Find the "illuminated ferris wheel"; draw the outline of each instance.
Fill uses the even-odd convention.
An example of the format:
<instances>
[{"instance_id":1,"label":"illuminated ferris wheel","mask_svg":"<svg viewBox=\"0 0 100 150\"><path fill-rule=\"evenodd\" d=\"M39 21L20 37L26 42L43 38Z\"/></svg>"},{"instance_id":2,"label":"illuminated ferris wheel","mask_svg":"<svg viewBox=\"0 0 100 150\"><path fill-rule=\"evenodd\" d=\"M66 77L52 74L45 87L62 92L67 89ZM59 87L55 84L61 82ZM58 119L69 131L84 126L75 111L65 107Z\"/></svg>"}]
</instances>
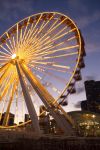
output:
<instances>
[{"instance_id":1,"label":"illuminated ferris wheel","mask_svg":"<svg viewBox=\"0 0 100 150\"><path fill-rule=\"evenodd\" d=\"M28 17L20 21L13 26L3 34L0 38L0 120L2 120L1 127L6 128L10 127L8 124L9 113L13 113L15 116L15 126L19 126L18 122L24 122L24 117L25 113L29 113L31 118L32 122L35 122L34 128L39 132L38 117L40 115L42 115L38 113L40 105L44 105L54 118L61 128L65 131L67 127L63 127L60 116L61 112L67 120L68 119L70 123L73 123L71 119L66 113L61 106L67 105L66 101L66 97L71 93L75 93L75 82L81 80L81 75L80 71L84 66L83 56L85 56L84 46L84 42L81 34L75 23L67 16L60 13L54 12L44 12L42 13L36 14ZM3 120L1 119L4 115Z\"/></svg>"}]
</instances>

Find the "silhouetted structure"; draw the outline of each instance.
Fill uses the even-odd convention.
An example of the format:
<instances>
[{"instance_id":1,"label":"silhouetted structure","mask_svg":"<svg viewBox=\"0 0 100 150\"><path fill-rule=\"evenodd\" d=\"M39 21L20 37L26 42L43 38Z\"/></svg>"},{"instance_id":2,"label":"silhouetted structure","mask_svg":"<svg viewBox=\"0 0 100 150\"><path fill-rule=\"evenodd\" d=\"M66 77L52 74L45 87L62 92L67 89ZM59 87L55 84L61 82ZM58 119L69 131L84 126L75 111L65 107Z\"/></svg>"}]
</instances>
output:
<instances>
[{"instance_id":1,"label":"silhouetted structure","mask_svg":"<svg viewBox=\"0 0 100 150\"><path fill-rule=\"evenodd\" d=\"M82 110L90 111L93 112L100 113L100 81L89 80L91 81L86 81L85 83L85 87L87 100L81 102L81 106Z\"/></svg>"},{"instance_id":2,"label":"silhouetted structure","mask_svg":"<svg viewBox=\"0 0 100 150\"><path fill-rule=\"evenodd\" d=\"M25 121L26 122L30 120L30 115L29 114L25 114L24 122Z\"/></svg>"},{"instance_id":3,"label":"silhouetted structure","mask_svg":"<svg viewBox=\"0 0 100 150\"><path fill-rule=\"evenodd\" d=\"M15 115L11 113L9 113L8 124L10 126L14 125L14 121ZM5 111L2 115L0 123L0 125L3 125L3 121L5 117L6 112Z\"/></svg>"}]
</instances>

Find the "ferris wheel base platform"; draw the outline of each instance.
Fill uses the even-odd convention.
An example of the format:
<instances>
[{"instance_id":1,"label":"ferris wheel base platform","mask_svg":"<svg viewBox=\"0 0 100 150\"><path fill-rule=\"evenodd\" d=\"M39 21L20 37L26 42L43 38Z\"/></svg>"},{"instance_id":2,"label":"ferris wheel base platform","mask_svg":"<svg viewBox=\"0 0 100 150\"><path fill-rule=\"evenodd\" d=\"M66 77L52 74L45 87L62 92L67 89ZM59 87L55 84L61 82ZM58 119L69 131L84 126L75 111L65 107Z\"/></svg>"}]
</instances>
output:
<instances>
[{"instance_id":1,"label":"ferris wheel base platform","mask_svg":"<svg viewBox=\"0 0 100 150\"><path fill-rule=\"evenodd\" d=\"M55 135L57 136L51 135L45 135L41 137L36 137L38 136L33 137L30 133L30 136L24 135L26 134L19 133L20 136L18 136L18 132L14 134L10 133L13 135L8 134L8 132L5 133L7 134L4 134L0 132L0 150L17 150L21 149L26 150L28 149L33 150L65 150L69 149L71 150L75 149L73 150L95 150L93 149L97 150L100 149L100 137L85 137L69 136L65 136L59 135L61 136ZM17 138L12 138L15 136Z\"/></svg>"}]
</instances>

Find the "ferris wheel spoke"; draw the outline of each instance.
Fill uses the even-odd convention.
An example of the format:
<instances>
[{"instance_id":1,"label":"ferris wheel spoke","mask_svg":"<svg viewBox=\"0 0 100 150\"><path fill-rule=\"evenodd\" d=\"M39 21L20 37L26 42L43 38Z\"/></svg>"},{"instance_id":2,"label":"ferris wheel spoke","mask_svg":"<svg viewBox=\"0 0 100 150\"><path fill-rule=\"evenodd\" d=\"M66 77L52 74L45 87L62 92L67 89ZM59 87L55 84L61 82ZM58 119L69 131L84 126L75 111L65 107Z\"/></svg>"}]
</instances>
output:
<instances>
[{"instance_id":1,"label":"ferris wheel spoke","mask_svg":"<svg viewBox=\"0 0 100 150\"><path fill-rule=\"evenodd\" d=\"M76 36L73 36L69 38L68 37L67 41L71 41L76 39L80 37Z\"/></svg>"},{"instance_id":2,"label":"ferris wheel spoke","mask_svg":"<svg viewBox=\"0 0 100 150\"><path fill-rule=\"evenodd\" d=\"M13 75L14 73L9 71L8 69L7 72L4 72L0 78L0 84L2 87L5 87L5 85L7 85L10 80L11 77L13 77ZM9 69L9 68L8 68ZM4 74L5 73L5 74ZM2 91L3 91L3 90Z\"/></svg>"},{"instance_id":3,"label":"ferris wheel spoke","mask_svg":"<svg viewBox=\"0 0 100 150\"><path fill-rule=\"evenodd\" d=\"M31 26L26 35L25 38L24 42L27 42L32 34L33 33L33 29L34 23L32 23ZM36 30L37 30L37 29L36 28ZM35 32L36 32L36 31L35 30Z\"/></svg>"},{"instance_id":4,"label":"ferris wheel spoke","mask_svg":"<svg viewBox=\"0 0 100 150\"><path fill-rule=\"evenodd\" d=\"M51 46L50 48L47 48L47 50L45 50L49 52L50 49L52 49L58 46L62 46L64 44L64 42L61 42L56 44L54 46L53 45L51 46L51 43L49 43L50 45L48 45L48 47ZM45 49L45 45L42 45L43 48L40 49L40 50L38 50L33 53L42 52L42 51L45 52L44 49ZM67 42L68 40L73 40L73 38L70 38L68 39L65 42ZM46 43L45 43L46 44Z\"/></svg>"},{"instance_id":5,"label":"ferris wheel spoke","mask_svg":"<svg viewBox=\"0 0 100 150\"><path fill-rule=\"evenodd\" d=\"M45 21L43 21L43 23L41 24L40 28L38 29L37 34L35 34L35 36L32 35L30 39L34 41L34 45L36 41L34 39L37 39L38 37L40 37L40 34L42 34L42 31L41 30L42 30L43 27L45 23ZM41 31L41 32L40 32Z\"/></svg>"},{"instance_id":6,"label":"ferris wheel spoke","mask_svg":"<svg viewBox=\"0 0 100 150\"><path fill-rule=\"evenodd\" d=\"M77 52L71 52L73 53L69 53L60 55L51 56L42 58L44 59L43 60L55 58L66 57L74 55L77 55L79 53Z\"/></svg>"},{"instance_id":7,"label":"ferris wheel spoke","mask_svg":"<svg viewBox=\"0 0 100 150\"><path fill-rule=\"evenodd\" d=\"M70 67L69 66L59 65L57 63L51 62L53 63L49 62L36 62L34 63L38 64L42 65L40 64L47 65L49 67L56 67L64 69L70 69Z\"/></svg>"},{"instance_id":8,"label":"ferris wheel spoke","mask_svg":"<svg viewBox=\"0 0 100 150\"><path fill-rule=\"evenodd\" d=\"M73 49L79 47L79 45L73 45L75 46L71 46L67 47L69 46L65 47L64 47L61 49L52 50L50 51L51 48L48 47L48 51L46 50L47 51L43 50L45 51L41 54L40 52L39 55L40 56L44 56L55 53L60 51L65 50ZM36 60L36 53L38 57L38 55L39 54L33 51L33 55L32 53L30 53L30 56L32 56L32 54ZM65 54L67 55L65 56L70 55L68 56L72 55L76 54L73 52L69 54ZM40 57L37 58L41 59L40 58ZM46 57L42 58L45 59L45 58ZM52 55L51 58L53 57ZM64 56L63 54L62 56ZM42 49L41 50L42 52ZM77 51L76 53L77 54Z\"/></svg>"},{"instance_id":9,"label":"ferris wheel spoke","mask_svg":"<svg viewBox=\"0 0 100 150\"><path fill-rule=\"evenodd\" d=\"M43 15L40 15L37 22L36 23L33 28L33 29L30 30L33 32L34 32L36 27L37 27L38 24L42 16ZM23 40L22 40L24 44L25 41L25 35L27 35L26 32L26 30L24 31ZM29 17L28 21L28 23L30 19ZM31 31L30 34L32 34ZM26 28L28 27L27 25Z\"/></svg>"},{"instance_id":10,"label":"ferris wheel spoke","mask_svg":"<svg viewBox=\"0 0 100 150\"><path fill-rule=\"evenodd\" d=\"M1 57L0 60L8 61L9 63L9 58L5 58Z\"/></svg>"},{"instance_id":11,"label":"ferris wheel spoke","mask_svg":"<svg viewBox=\"0 0 100 150\"><path fill-rule=\"evenodd\" d=\"M3 82L4 83L0 83L0 90L1 94L4 89L5 85L7 85L9 81L9 78L5 78Z\"/></svg>"},{"instance_id":12,"label":"ferris wheel spoke","mask_svg":"<svg viewBox=\"0 0 100 150\"><path fill-rule=\"evenodd\" d=\"M15 104L16 102L15 111L15 117L16 115L15 119L17 119L15 121L18 125L18 88L16 88L16 92L15 93L16 95L15 100L16 98Z\"/></svg>"},{"instance_id":13,"label":"ferris wheel spoke","mask_svg":"<svg viewBox=\"0 0 100 150\"><path fill-rule=\"evenodd\" d=\"M60 95L61 91L57 89L59 88L56 88L52 83L51 86L50 86L54 93L55 91L58 95L59 93Z\"/></svg>"},{"instance_id":14,"label":"ferris wheel spoke","mask_svg":"<svg viewBox=\"0 0 100 150\"><path fill-rule=\"evenodd\" d=\"M32 47L33 39L29 38L31 39L27 39L25 45L24 43L24 48L28 47L26 48L31 47ZM38 30L38 28L37 28L32 35L34 36L37 32Z\"/></svg>"},{"instance_id":15,"label":"ferris wheel spoke","mask_svg":"<svg viewBox=\"0 0 100 150\"><path fill-rule=\"evenodd\" d=\"M10 81L5 88L4 87L2 94L1 92L0 102L2 99L6 94L7 93L10 86L10 82L11 83ZM14 82L14 79L13 80Z\"/></svg>"},{"instance_id":16,"label":"ferris wheel spoke","mask_svg":"<svg viewBox=\"0 0 100 150\"><path fill-rule=\"evenodd\" d=\"M56 63L52 63L51 65L50 63L50 67L55 67L65 69L70 69L70 67L68 66L60 65ZM44 62L43 65L48 65L49 68L49 65L45 63ZM39 63L41 64L43 63L41 63Z\"/></svg>"},{"instance_id":17,"label":"ferris wheel spoke","mask_svg":"<svg viewBox=\"0 0 100 150\"><path fill-rule=\"evenodd\" d=\"M0 67L0 72L7 68L9 64L7 63L3 63L5 64Z\"/></svg>"},{"instance_id":18,"label":"ferris wheel spoke","mask_svg":"<svg viewBox=\"0 0 100 150\"><path fill-rule=\"evenodd\" d=\"M35 67L37 70L38 66L40 68L51 70L52 70L65 73L67 72L64 70L57 69L53 67L54 68L50 67L46 66L47 67L43 66L37 65L37 67ZM29 66L33 66L35 65L29 64Z\"/></svg>"},{"instance_id":19,"label":"ferris wheel spoke","mask_svg":"<svg viewBox=\"0 0 100 150\"><path fill-rule=\"evenodd\" d=\"M67 80L57 75L55 75L51 72L47 71L45 73L49 76L54 78L58 80L59 81L63 82L64 84L66 81Z\"/></svg>"},{"instance_id":20,"label":"ferris wheel spoke","mask_svg":"<svg viewBox=\"0 0 100 150\"><path fill-rule=\"evenodd\" d=\"M27 43L29 42L27 41L31 41L32 42L31 38L32 39L34 38L32 38L38 30L38 28L35 29L34 26L34 22L31 26L31 29L30 27L29 31L26 36L24 42Z\"/></svg>"},{"instance_id":21,"label":"ferris wheel spoke","mask_svg":"<svg viewBox=\"0 0 100 150\"><path fill-rule=\"evenodd\" d=\"M59 81L65 83L67 81L65 79L57 75L56 75L53 73L41 68L42 67L38 68L40 67L37 67L39 72L45 75L46 77L46 75ZM41 77L40 78L41 80Z\"/></svg>"},{"instance_id":22,"label":"ferris wheel spoke","mask_svg":"<svg viewBox=\"0 0 100 150\"><path fill-rule=\"evenodd\" d=\"M43 30L49 23L52 19L53 17L54 19L54 14L53 14L44 25L40 30L39 33L43 31Z\"/></svg>"},{"instance_id":23,"label":"ferris wheel spoke","mask_svg":"<svg viewBox=\"0 0 100 150\"><path fill-rule=\"evenodd\" d=\"M19 49L20 48L22 44L22 37L23 31L21 27L20 34L18 45Z\"/></svg>"},{"instance_id":24,"label":"ferris wheel spoke","mask_svg":"<svg viewBox=\"0 0 100 150\"><path fill-rule=\"evenodd\" d=\"M48 44L53 42L63 37L69 33L70 33L76 30L76 28L72 29L56 37L56 36L59 33L55 34L55 36L53 36L53 38L52 38L46 42L45 42L47 40L46 38L42 42L45 42L44 46L45 46L45 44ZM55 38L54 37L55 37Z\"/></svg>"},{"instance_id":25,"label":"ferris wheel spoke","mask_svg":"<svg viewBox=\"0 0 100 150\"><path fill-rule=\"evenodd\" d=\"M6 100L6 98L5 98L2 103L3 103L2 108L1 106L2 109L0 111L0 122L2 118L2 115L4 111Z\"/></svg>"},{"instance_id":26,"label":"ferris wheel spoke","mask_svg":"<svg viewBox=\"0 0 100 150\"><path fill-rule=\"evenodd\" d=\"M11 42L10 45L9 45L8 41L12 42L11 41L11 40L9 35L7 31L6 33L5 33L9 40L8 39L7 42L5 44L11 53L12 55L13 53L13 48L11 46Z\"/></svg>"},{"instance_id":27,"label":"ferris wheel spoke","mask_svg":"<svg viewBox=\"0 0 100 150\"><path fill-rule=\"evenodd\" d=\"M47 52L51 49L56 48L54 47L60 46L64 44L64 42L61 42L54 45L55 44L51 42L51 43L48 44L48 46L46 46L47 44L46 43L42 43L40 49L39 50L37 49L34 53L42 52L40 53L44 52ZM34 46L34 48L35 48L35 47Z\"/></svg>"},{"instance_id":28,"label":"ferris wheel spoke","mask_svg":"<svg viewBox=\"0 0 100 150\"><path fill-rule=\"evenodd\" d=\"M27 39L25 44L21 44L23 45L21 46L24 53L27 51L27 47L29 49L30 46L31 48L31 44L29 44L33 42L32 41L30 38L28 41ZM37 31L39 29L35 29L37 30L32 34L34 35Z\"/></svg>"},{"instance_id":29,"label":"ferris wheel spoke","mask_svg":"<svg viewBox=\"0 0 100 150\"><path fill-rule=\"evenodd\" d=\"M49 25L50 20L55 16L51 16L49 20L43 25L43 23L39 30L36 36L36 37L40 35L38 34L41 34L43 30L47 25L48 23ZM35 44L34 42L34 46L38 45L36 44L38 43ZM53 24L51 28L50 29L55 25ZM40 42L40 38L39 40L36 41ZM58 20L55 22L56 23ZM43 36L42 35L42 37L43 37ZM46 37L46 39L47 39L47 38Z\"/></svg>"},{"instance_id":30,"label":"ferris wheel spoke","mask_svg":"<svg viewBox=\"0 0 100 150\"><path fill-rule=\"evenodd\" d=\"M39 56L44 56L42 57L44 58L39 60L45 60L52 59L53 57L53 59L62 57L66 57L74 55L77 55L79 53L77 52L73 52L65 54L64 54L52 56L45 56L50 54L45 54L43 55L43 54Z\"/></svg>"},{"instance_id":31,"label":"ferris wheel spoke","mask_svg":"<svg viewBox=\"0 0 100 150\"><path fill-rule=\"evenodd\" d=\"M11 54L13 51L12 42L11 38L8 33L7 31L6 34L8 38L7 44L6 42L8 49L9 47Z\"/></svg>"},{"instance_id":32,"label":"ferris wheel spoke","mask_svg":"<svg viewBox=\"0 0 100 150\"><path fill-rule=\"evenodd\" d=\"M32 30L34 32L38 24L39 23L42 16L42 15L43 14L39 15L39 17Z\"/></svg>"},{"instance_id":33,"label":"ferris wheel spoke","mask_svg":"<svg viewBox=\"0 0 100 150\"><path fill-rule=\"evenodd\" d=\"M19 123L18 120L18 95L19 81L17 77L16 79L16 86L14 94L15 97L13 98L12 105L13 107L13 103L15 105L15 109L14 114L15 114L15 118L14 122L18 124Z\"/></svg>"},{"instance_id":34,"label":"ferris wheel spoke","mask_svg":"<svg viewBox=\"0 0 100 150\"><path fill-rule=\"evenodd\" d=\"M76 28L73 29L68 31L62 34L57 37L55 36L57 36L59 32L53 36L53 38L46 42L45 41L45 45L44 46L50 43L55 41L60 38L63 37L69 33L70 33L76 30ZM75 36L74 38L72 37L68 39L65 41L69 41L75 39ZM54 38L55 37L57 38ZM43 40L43 42L44 42L44 41Z\"/></svg>"},{"instance_id":35,"label":"ferris wheel spoke","mask_svg":"<svg viewBox=\"0 0 100 150\"><path fill-rule=\"evenodd\" d=\"M0 49L0 55L3 56L7 57L11 57L12 56L4 52Z\"/></svg>"},{"instance_id":36,"label":"ferris wheel spoke","mask_svg":"<svg viewBox=\"0 0 100 150\"><path fill-rule=\"evenodd\" d=\"M76 48L80 47L78 46L80 45L72 45L74 46L69 46L57 49L54 50L53 48L53 50L48 52L49 54L53 54L60 51L65 50L63 51L70 50Z\"/></svg>"},{"instance_id":37,"label":"ferris wheel spoke","mask_svg":"<svg viewBox=\"0 0 100 150\"><path fill-rule=\"evenodd\" d=\"M24 42L26 43L28 40L28 36L29 38L30 36L33 32L32 33L32 29L34 25L34 23L32 23L30 28L26 34ZM23 31L21 27L20 35L19 48L21 46L22 48L23 44ZM30 22L30 19L29 20ZM27 41L26 40L27 38Z\"/></svg>"},{"instance_id":38,"label":"ferris wheel spoke","mask_svg":"<svg viewBox=\"0 0 100 150\"><path fill-rule=\"evenodd\" d=\"M4 52L5 53L5 52L8 52L6 54L9 55L9 56L13 54L10 52L4 46L0 45L0 46L3 50L6 51ZM2 53L3 53L3 52Z\"/></svg>"},{"instance_id":39,"label":"ferris wheel spoke","mask_svg":"<svg viewBox=\"0 0 100 150\"><path fill-rule=\"evenodd\" d=\"M22 42L24 42L25 37L27 33L29 21L30 21L30 17L29 17L27 22L25 26L26 26L23 33Z\"/></svg>"},{"instance_id":40,"label":"ferris wheel spoke","mask_svg":"<svg viewBox=\"0 0 100 150\"><path fill-rule=\"evenodd\" d=\"M0 77L0 83L2 83L2 82L5 78L6 77L9 75L9 68L10 64L4 71L2 75Z\"/></svg>"},{"instance_id":41,"label":"ferris wheel spoke","mask_svg":"<svg viewBox=\"0 0 100 150\"><path fill-rule=\"evenodd\" d=\"M22 42L23 38L22 39L23 35L23 31L21 27L20 33L18 34L20 34L19 38L18 47L16 51L17 54L20 48L21 50L21 52L20 52L22 56L23 51L22 53L23 49L24 45L23 47L23 40Z\"/></svg>"},{"instance_id":42,"label":"ferris wheel spoke","mask_svg":"<svg viewBox=\"0 0 100 150\"><path fill-rule=\"evenodd\" d=\"M13 50L13 54L17 52L16 42L15 41L15 37L13 35L12 44Z\"/></svg>"},{"instance_id":43,"label":"ferris wheel spoke","mask_svg":"<svg viewBox=\"0 0 100 150\"><path fill-rule=\"evenodd\" d=\"M18 45L19 35L18 24L17 22L16 28L17 26L17 30L16 39L16 47Z\"/></svg>"},{"instance_id":44,"label":"ferris wheel spoke","mask_svg":"<svg viewBox=\"0 0 100 150\"><path fill-rule=\"evenodd\" d=\"M69 27L67 26L66 26L63 28L53 36L53 38L57 37L57 36L63 32L65 32L63 31Z\"/></svg>"},{"instance_id":45,"label":"ferris wheel spoke","mask_svg":"<svg viewBox=\"0 0 100 150\"><path fill-rule=\"evenodd\" d=\"M44 60L46 55L53 54L60 51L65 50L63 51L70 50L76 48L80 47L78 46L80 45L76 45L72 46L66 47L60 49L52 50L47 53L48 54L43 54L38 57L38 56L33 58L32 60ZM69 54L67 52L66 56L69 55L69 56L74 55L75 55L79 52L74 53L76 52L73 52ZM55 56L51 56L51 58L58 58ZM40 57L44 56L43 57L43 58ZM46 53L45 51L44 53ZM59 54L58 56L60 56ZM48 59L47 57L46 59ZM50 56L49 57L50 59Z\"/></svg>"},{"instance_id":46,"label":"ferris wheel spoke","mask_svg":"<svg viewBox=\"0 0 100 150\"><path fill-rule=\"evenodd\" d=\"M12 50L12 54L13 54L15 50L15 45L14 47L15 41L14 40L14 36L12 37L7 41L10 46L10 47Z\"/></svg>"},{"instance_id":47,"label":"ferris wheel spoke","mask_svg":"<svg viewBox=\"0 0 100 150\"><path fill-rule=\"evenodd\" d=\"M9 100L6 112L3 122L3 125L6 126L8 125L8 121L9 115L10 110L13 99L16 87L16 81L11 89L11 90L10 94L11 92L10 96L10 100Z\"/></svg>"},{"instance_id":48,"label":"ferris wheel spoke","mask_svg":"<svg viewBox=\"0 0 100 150\"><path fill-rule=\"evenodd\" d=\"M49 41L47 42L45 42L41 44L41 49L36 51L35 53L39 52L43 52L41 51L46 52L43 50L46 49L46 50L48 53L48 50L55 48L55 47L64 45L66 41L67 42L73 40L78 37L72 36L73 37L69 38L66 40L62 42L58 43L53 46L53 44L50 39ZM46 46L47 44L48 46L51 45L52 43L52 45L49 49L47 48L48 49L45 48ZM50 41L49 45L48 43Z\"/></svg>"},{"instance_id":49,"label":"ferris wheel spoke","mask_svg":"<svg viewBox=\"0 0 100 150\"><path fill-rule=\"evenodd\" d=\"M17 22L16 27L16 33L17 31L16 35L15 40L16 38L16 43L14 39L15 44L14 42L16 49L17 54L19 52L18 48L19 44L18 46L19 38L19 31L18 27L19 29L18 24Z\"/></svg>"},{"instance_id":50,"label":"ferris wheel spoke","mask_svg":"<svg viewBox=\"0 0 100 150\"><path fill-rule=\"evenodd\" d=\"M52 41L58 40L59 39L72 32L76 30L76 28L75 28L73 29L72 29L56 37L56 34L52 39ZM55 37L55 38L54 39L54 37Z\"/></svg>"},{"instance_id":51,"label":"ferris wheel spoke","mask_svg":"<svg viewBox=\"0 0 100 150\"><path fill-rule=\"evenodd\" d=\"M32 36L30 38L26 39L26 45L24 46L29 46L29 45L30 43L34 43L35 46L36 36L37 35L39 31L38 27L34 32L33 35L31 32ZM32 48L33 46L34 45L30 45ZM33 31L32 30L32 32L33 32Z\"/></svg>"},{"instance_id":52,"label":"ferris wheel spoke","mask_svg":"<svg viewBox=\"0 0 100 150\"><path fill-rule=\"evenodd\" d=\"M24 120L25 108L25 102L23 97L22 104L22 116L24 122Z\"/></svg>"},{"instance_id":53,"label":"ferris wheel spoke","mask_svg":"<svg viewBox=\"0 0 100 150\"><path fill-rule=\"evenodd\" d=\"M9 59L12 57L1 55L0 55L0 58L5 58L5 56L8 60Z\"/></svg>"},{"instance_id":54,"label":"ferris wheel spoke","mask_svg":"<svg viewBox=\"0 0 100 150\"><path fill-rule=\"evenodd\" d=\"M10 61L6 60L1 60L0 63L0 68L3 68L1 67L9 62Z\"/></svg>"},{"instance_id":55,"label":"ferris wheel spoke","mask_svg":"<svg viewBox=\"0 0 100 150\"><path fill-rule=\"evenodd\" d=\"M13 54L13 50L11 48L8 44L7 42L6 44L5 44L11 53L12 54Z\"/></svg>"},{"instance_id":56,"label":"ferris wheel spoke","mask_svg":"<svg viewBox=\"0 0 100 150\"><path fill-rule=\"evenodd\" d=\"M37 53L37 55L41 54L41 53L39 53L40 52L40 50L38 50L38 47L37 50L36 49L33 49L33 47L29 49L28 53L26 50L25 55L29 58L30 57L32 58L33 56L35 57ZM51 46L48 46L48 50ZM46 48L44 48L44 51L46 49L47 50L47 47ZM39 54L38 54L39 53Z\"/></svg>"},{"instance_id":57,"label":"ferris wheel spoke","mask_svg":"<svg viewBox=\"0 0 100 150\"><path fill-rule=\"evenodd\" d=\"M53 43L52 42L51 43L50 36L48 36L44 39L46 40L40 41L39 42L37 38L37 41L34 43L33 48L33 49L38 47L38 42L41 46L42 48L44 44L44 46L47 45L46 42L44 41L49 41L47 43L49 43L48 46ZM36 44L35 45L35 43L36 43Z\"/></svg>"},{"instance_id":58,"label":"ferris wheel spoke","mask_svg":"<svg viewBox=\"0 0 100 150\"><path fill-rule=\"evenodd\" d=\"M9 62L9 58L0 58L1 63L0 61L1 64L3 60L3 64L5 60L5 63Z\"/></svg>"},{"instance_id":59,"label":"ferris wheel spoke","mask_svg":"<svg viewBox=\"0 0 100 150\"><path fill-rule=\"evenodd\" d=\"M46 36L59 27L66 19L67 18L64 19L59 23L48 31L46 32L48 33L44 34L45 35L38 40L41 41L44 37L45 36Z\"/></svg>"}]
</instances>

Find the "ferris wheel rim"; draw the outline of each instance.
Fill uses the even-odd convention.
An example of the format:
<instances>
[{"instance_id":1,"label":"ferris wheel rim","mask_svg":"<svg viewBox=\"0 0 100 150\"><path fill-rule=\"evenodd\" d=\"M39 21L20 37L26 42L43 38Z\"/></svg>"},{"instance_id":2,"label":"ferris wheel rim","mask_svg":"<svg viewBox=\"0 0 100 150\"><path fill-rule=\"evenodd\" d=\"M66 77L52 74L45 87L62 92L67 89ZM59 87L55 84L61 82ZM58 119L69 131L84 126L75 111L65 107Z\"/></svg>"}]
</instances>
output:
<instances>
[{"instance_id":1,"label":"ferris wheel rim","mask_svg":"<svg viewBox=\"0 0 100 150\"><path fill-rule=\"evenodd\" d=\"M30 17L32 17L43 14L48 13L46 14L50 13L54 13L52 14L56 13L62 16L62 15L66 17L73 23L76 28L79 38L79 44L80 42L79 46L79 50L76 66L75 64L73 75L71 76L69 81L66 86L61 93L59 97L55 100L55 102L59 100L58 99L62 96L61 95L63 95L66 90L68 87L68 86L71 82L77 69L80 59L81 53L81 37L80 32L78 28L72 19L65 15L61 13L55 12L43 12L41 13L35 14L27 17L23 19L15 24L4 33L0 38L1 39L5 34L6 33L9 31L18 24L27 19ZM68 94L69 94L69 93L68 92Z\"/></svg>"},{"instance_id":2,"label":"ferris wheel rim","mask_svg":"<svg viewBox=\"0 0 100 150\"><path fill-rule=\"evenodd\" d=\"M70 20L74 25L75 26L78 33L80 45L79 46L79 52L77 62L75 68L73 72L73 76L72 77L66 86L61 93L60 97L59 95L58 98L57 97L56 102L61 96L62 95L63 95L67 88L69 84L72 80L75 73L80 60L81 50L81 36L78 28L76 24L71 18L64 14L59 12L53 11L46 11L44 12L40 12L29 16L24 18L25 19L21 19L21 20L17 22L7 30L4 32L4 34L3 33L1 37L0 35L0 40L5 34L5 33L7 33L9 31L18 24L24 21L25 20L29 19L28 18L43 14L53 13L54 14L58 14L62 16L64 16Z\"/></svg>"}]
</instances>

